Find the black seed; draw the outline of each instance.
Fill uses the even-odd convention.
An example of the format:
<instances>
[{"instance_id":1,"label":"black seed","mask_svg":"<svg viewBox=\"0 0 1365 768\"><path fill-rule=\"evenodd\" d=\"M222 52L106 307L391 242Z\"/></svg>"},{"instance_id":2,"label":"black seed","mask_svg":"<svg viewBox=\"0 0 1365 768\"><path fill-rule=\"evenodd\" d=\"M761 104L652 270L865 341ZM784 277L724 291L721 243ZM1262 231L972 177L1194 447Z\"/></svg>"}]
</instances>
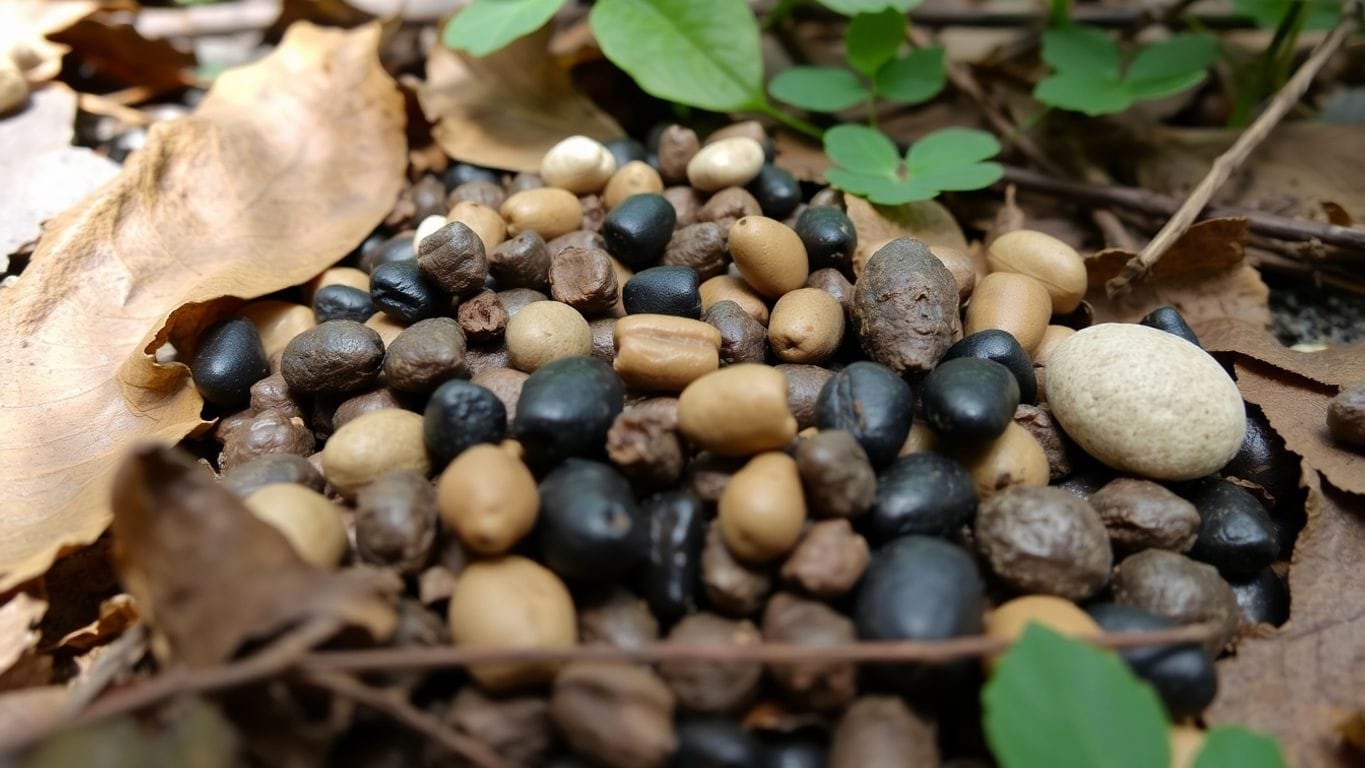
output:
<instances>
[{"instance_id":1,"label":"black seed","mask_svg":"<svg viewBox=\"0 0 1365 768\"><path fill-rule=\"evenodd\" d=\"M854 225L844 212L832 206L810 206L797 219L795 230L805 246L812 271L833 267L847 274L851 273L853 256L857 243L857 235Z\"/></svg>"},{"instance_id":2,"label":"black seed","mask_svg":"<svg viewBox=\"0 0 1365 768\"><path fill-rule=\"evenodd\" d=\"M314 294L313 307L315 319L318 323L339 319L351 320L362 323L369 319L377 311L369 293L348 285L333 284L322 287Z\"/></svg>"},{"instance_id":3,"label":"black seed","mask_svg":"<svg viewBox=\"0 0 1365 768\"><path fill-rule=\"evenodd\" d=\"M1198 508L1202 522L1194 545L1188 554L1191 558L1211 564L1225 577L1248 577L1271 565L1280 549L1275 527L1264 507L1250 492L1229 482L1215 478L1205 478L1186 487L1183 494Z\"/></svg>"},{"instance_id":4,"label":"black seed","mask_svg":"<svg viewBox=\"0 0 1365 768\"><path fill-rule=\"evenodd\" d=\"M609 365L589 357L571 357L554 361L539 368L525 380L513 422L513 434L525 447L528 458L533 465L548 466L573 456L598 456L605 450L606 435L613 421L624 407L623 384Z\"/></svg>"},{"instance_id":5,"label":"black seed","mask_svg":"<svg viewBox=\"0 0 1365 768\"><path fill-rule=\"evenodd\" d=\"M940 438L957 443L981 443L998 437L1011 422L1020 397L1017 382L1009 370L993 360L965 357L940 363L925 379L920 390L925 421Z\"/></svg>"},{"instance_id":6,"label":"black seed","mask_svg":"<svg viewBox=\"0 0 1365 768\"><path fill-rule=\"evenodd\" d=\"M655 263L661 258L674 230L676 219L676 211L666 198L657 194L637 194L629 197L612 209L603 222L601 232L610 254L631 268L643 267Z\"/></svg>"},{"instance_id":7,"label":"black seed","mask_svg":"<svg viewBox=\"0 0 1365 768\"><path fill-rule=\"evenodd\" d=\"M464 380L456 379L441 385L432 395L424 412L423 435L428 452L438 467L442 467L468 448L481 443L499 443L505 436L507 419L505 405L493 392L483 387Z\"/></svg>"},{"instance_id":8,"label":"black seed","mask_svg":"<svg viewBox=\"0 0 1365 768\"><path fill-rule=\"evenodd\" d=\"M816 423L820 429L843 429L849 431L864 449L874 467L884 466L894 459L902 446L911 426L913 415L913 395L909 385L887 367L868 361L859 361L848 366L834 376L823 386L816 405Z\"/></svg>"},{"instance_id":9,"label":"black seed","mask_svg":"<svg viewBox=\"0 0 1365 768\"><path fill-rule=\"evenodd\" d=\"M580 459L568 459L540 483L539 544L546 564L565 579L599 584L622 576L641 562L647 549L648 539L647 525L635 501L629 482L608 464Z\"/></svg>"},{"instance_id":10,"label":"black seed","mask_svg":"<svg viewBox=\"0 0 1365 768\"><path fill-rule=\"evenodd\" d=\"M1264 624L1279 626L1289 618L1290 598L1288 590L1282 578L1271 568L1266 568L1250 578L1243 581L1229 581L1244 622L1249 625Z\"/></svg>"},{"instance_id":11,"label":"black seed","mask_svg":"<svg viewBox=\"0 0 1365 768\"><path fill-rule=\"evenodd\" d=\"M439 301L439 294L435 287L425 279L416 260L404 260L376 266L371 274L371 296L375 305L388 316L403 324L410 324L435 315Z\"/></svg>"},{"instance_id":12,"label":"black seed","mask_svg":"<svg viewBox=\"0 0 1365 768\"><path fill-rule=\"evenodd\" d=\"M758 174L746 187L758 202L764 215L776 219L784 219L793 212L801 200L801 190L799 182L790 172L769 163L765 163Z\"/></svg>"},{"instance_id":13,"label":"black seed","mask_svg":"<svg viewBox=\"0 0 1365 768\"><path fill-rule=\"evenodd\" d=\"M706 518L701 500L690 490L683 489L658 493L645 500L643 506L649 527L649 561L645 572L643 589L644 595L656 617L662 622L670 623L680 618L693 606L700 575L700 560L706 534Z\"/></svg>"},{"instance_id":14,"label":"black seed","mask_svg":"<svg viewBox=\"0 0 1365 768\"><path fill-rule=\"evenodd\" d=\"M1137 646L1118 650L1135 674L1153 686L1174 719L1197 716L1213 699L1217 690L1217 675L1212 661L1197 642L1173 646ZM1086 609L1105 632L1152 631L1175 628L1174 622L1133 606L1113 603L1091 605Z\"/></svg>"},{"instance_id":15,"label":"black seed","mask_svg":"<svg viewBox=\"0 0 1365 768\"><path fill-rule=\"evenodd\" d=\"M978 499L971 475L960 463L938 453L927 452L907 455L896 459L878 476L875 500L870 512L860 522L876 543L905 535L952 536L964 525L970 524L976 513Z\"/></svg>"},{"instance_id":16,"label":"black seed","mask_svg":"<svg viewBox=\"0 0 1365 768\"><path fill-rule=\"evenodd\" d=\"M500 185L502 181L501 176L498 172L488 168L466 163L456 163L446 170L443 180L447 189L452 190L462 184L473 181L484 181Z\"/></svg>"},{"instance_id":17,"label":"black seed","mask_svg":"<svg viewBox=\"0 0 1365 768\"><path fill-rule=\"evenodd\" d=\"M190 367L192 378L199 393L207 401L219 406L232 407L246 404L249 400L251 385L270 374L269 364L259 335L254 325L248 319L237 317L222 321L208 328L201 336Z\"/></svg>"},{"instance_id":18,"label":"black seed","mask_svg":"<svg viewBox=\"0 0 1365 768\"><path fill-rule=\"evenodd\" d=\"M698 275L692 268L683 266L659 266L642 270L629 279L623 288L622 299L627 314L662 314L697 319L701 317L701 301Z\"/></svg>"},{"instance_id":19,"label":"black seed","mask_svg":"<svg viewBox=\"0 0 1365 768\"><path fill-rule=\"evenodd\" d=\"M629 137L621 137L605 141L604 145L612 155L618 169L633 161L644 161L646 157L645 147L637 141Z\"/></svg>"},{"instance_id":20,"label":"black seed","mask_svg":"<svg viewBox=\"0 0 1365 768\"><path fill-rule=\"evenodd\" d=\"M948 348L940 362L967 357L990 360L1005 366L1013 375L1019 387L1020 403L1035 404L1037 397L1037 380L1031 358L1011 333L997 329L988 329L968 335Z\"/></svg>"},{"instance_id":21,"label":"black seed","mask_svg":"<svg viewBox=\"0 0 1365 768\"><path fill-rule=\"evenodd\" d=\"M1199 339L1180 313L1173 306L1163 306L1154 310L1140 320L1139 324L1161 330L1181 338L1197 346L1201 346Z\"/></svg>"}]
</instances>

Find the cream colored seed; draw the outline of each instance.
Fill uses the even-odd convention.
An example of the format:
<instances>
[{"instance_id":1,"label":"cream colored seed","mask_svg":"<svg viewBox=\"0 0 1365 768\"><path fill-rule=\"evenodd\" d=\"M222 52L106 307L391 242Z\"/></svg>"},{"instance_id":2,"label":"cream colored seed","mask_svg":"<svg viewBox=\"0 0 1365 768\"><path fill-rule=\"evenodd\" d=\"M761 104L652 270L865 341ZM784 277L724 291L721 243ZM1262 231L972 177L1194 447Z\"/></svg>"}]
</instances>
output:
<instances>
[{"instance_id":1,"label":"cream colored seed","mask_svg":"<svg viewBox=\"0 0 1365 768\"><path fill-rule=\"evenodd\" d=\"M609 150L601 143L586 136L576 135L566 138L555 145L543 156L540 172L542 178L548 186L563 189L576 194L599 192L616 170L616 162Z\"/></svg>"},{"instance_id":2,"label":"cream colored seed","mask_svg":"<svg viewBox=\"0 0 1365 768\"><path fill-rule=\"evenodd\" d=\"M746 283L741 279L730 275L718 275L701 283L699 291L704 312L714 304L727 300L735 302L745 312L762 325L768 325L770 314L768 307L762 298Z\"/></svg>"},{"instance_id":3,"label":"cream colored seed","mask_svg":"<svg viewBox=\"0 0 1365 768\"><path fill-rule=\"evenodd\" d=\"M347 532L339 508L324 496L304 486L288 483L276 483L260 488L245 499L244 504L254 515L280 532L304 561L321 568L335 568L345 556L348 546Z\"/></svg>"},{"instance_id":4,"label":"cream colored seed","mask_svg":"<svg viewBox=\"0 0 1365 768\"><path fill-rule=\"evenodd\" d=\"M628 386L637 389L659 391L679 391L698 378L718 369L721 338L719 331L708 323L681 317L653 314L638 314L624 317L617 321L614 330L616 354L613 365L617 373Z\"/></svg>"},{"instance_id":5,"label":"cream colored seed","mask_svg":"<svg viewBox=\"0 0 1365 768\"><path fill-rule=\"evenodd\" d=\"M363 487L387 472L404 469L412 470L425 475L431 470L423 436L423 417L419 414L399 409L385 409L364 414L347 423L335 432L327 442L322 452L323 475L343 497L350 499Z\"/></svg>"},{"instance_id":6,"label":"cream colored seed","mask_svg":"<svg viewBox=\"0 0 1365 768\"><path fill-rule=\"evenodd\" d=\"M618 169L607 183L602 199L608 209L614 208L627 198L636 194L661 194L664 188L662 180L658 172L642 161L632 161Z\"/></svg>"},{"instance_id":7,"label":"cream colored seed","mask_svg":"<svg viewBox=\"0 0 1365 768\"><path fill-rule=\"evenodd\" d=\"M761 169L765 158L763 147L754 139L746 137L731 137L708 144L700 149L687 164L687 177L693 187L704 192L713 192L728 187L743 186L753 179Z\"/></svg>"},{"instance_id":8,"label":"cream colored seed","mask_svg":"<svg viewBox=\"0 0 1365 768\"><path fill-rule=\"evenodd\" d=\"M559 301L536 301L525 306L509 320L505 330L505 338L511 363L514 368L530 373L546 363L565 357L592 354L592 338L590 325L577 310Z\"/></svg>"},{"instance_id":9,"label":"cream colored seed","mask_svg":"<svg viewBox=\"0 0 1365 768\"><path fill-rule=\"evenodd\" d=\"M1052 313L1064 314L1075 310L1086 291L1088 280L1085 264L1079 254L1068 244L1048 234L1032 230L1015 230L1001 235L992 242L987 251L988 264L992 272L1011 272L1027 275L1039 281L1046 289L1052 301Z\"/></svg>"}]
</instances>

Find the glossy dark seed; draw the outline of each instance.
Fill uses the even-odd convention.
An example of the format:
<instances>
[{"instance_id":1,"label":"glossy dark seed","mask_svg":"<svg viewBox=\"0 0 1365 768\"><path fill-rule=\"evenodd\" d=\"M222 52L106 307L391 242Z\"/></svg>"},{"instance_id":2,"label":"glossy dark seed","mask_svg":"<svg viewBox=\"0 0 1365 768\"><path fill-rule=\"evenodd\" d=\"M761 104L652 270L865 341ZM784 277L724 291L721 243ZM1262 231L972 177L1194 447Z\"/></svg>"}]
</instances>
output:
<instances>
[{"instance_id":1,"label":"glossy dark seed","mask_svg":"<svg viewBox=\"0 0 1365 768\"><path fill-rule=\"evenodd\" d=\"M757 176L745 187L758 201L764 215L776 219L784 219L793 212L801 200L800 182L788 171L770 163L764 163Z\"/></svg>"},{"instance_id":2,"label":"glossy dark seed","mask_svg":"<svg viewBox=\"0 0 1365 768\"><path fill-rule=\"evenodd\" d=\"M875 499L870 512L859 521L870 538L877 543L904 535L949 536L954 534L964 525L970 524L976 513L978 498L971 475L961 464L946 456L931 451L899 457L878 475Z\"/></svg>"},{"instance_id":3,"label":"glossy dark seed","mask_svg":"<svg viewBox=\"0 0 1365 768\"><path fill-rule=\"evenodd\" d=\"M1020 398L1018 383L1006 367L994 361L972 357L964 357L940 363L925 379L920 389L925 420L939 438L956 443L978 443L991 440L1003 433L1012 420Z\"/></svg>"},{"instance_id":4,"label":"glossy dark seed","mask_svg":"<svg viewBox=\"0 0 1365 768\"><path fill-rule=\"evenodd\" d=\"M821 429L841 429L849 431L862 446L874 467L883 467L895 458L909 431L913 416L913 395L909 385L887 367L868 361L858 361L846 367L827 382L821 392L816 405L816 424Z\"/></svg>"},{"instance_id":5,"label":"glossy dark seed","mask_svg":"<svg viewBox=\"0 0 1365 768\"><path fill-rule=\"evenodd\" d=\"M620 137L606 141L604 145L612 155L618 169L633 161L645 161L646 153L644 146L634 139L627 137Z\"/></svg>"},{"instance_id":6,"label":"glossy dark seed","mask_svg":"<svg viewBox=\"0 0 1365 768\"><path fill-rule=\"evenodd\" d=\"M623 288L622 299L627 314L660 314L699 319L701 315L701 301L698 275L692 268L683 266L659 266L642 270L629 279Z\"/></svg>"},{"instance_id":7,"label":"glossy dark seed","mask_svg":"<svg viewBox=\"0 0 1365 768\"><path fill-rule=\"evenodd\" d=\"M493 392L483 387L457 378L442 385L432 395L424 412L423 435L428 452L437 466L442 467L468 448L476 444L500 442L505 437L507 419L505 405Z\"/></svg>"},{"instance_id":8,"label":"glossy dark seed","mask_svg":"<svg viewBox=\"0 0 1365 768\"><path fill-rule=\"evenodd\" d=\"M244 405L249 401L251 385L270 374L269 364L258 331L248 319L237 317L222 321L210 327L200 336L198 348L190 365L192 378L199 393L207 402L226 407Z\"/></svg>"},{"instance_id":9,"label":"glossy dark seed","mask_svg":"<svg viewBox=\"0 0 1365 768\"><path fill-rule=\"evenodd\" d=\"M1197 336L1179 312L1172 306L1163 306L1154 310L1140 320L1140 324L1146 326L1158 329L1179 337L1197 346L1202 346Z\"/></svg>"},{"instance_id":10,"label":"glossy dark seed","mask_svg":"<svg viewBox=\"0 0 1365 768\"><path fill-rule=\"evenodd\" d=\"M353 392L369 388L378 382L385 354L383 342L376 331L358 322L347 320L333 320L318 325L295 336L284 349L281 360L281 373L291 391L303 394L335 394Z\"/></svg>"},{"instance_id":11,"label":"glossy dark seed","mask_svg":"<svg viewBox=\"0 0 1365 768\"><path fill-rule=\"evenodd\" d=\"M363 323L377 311L369 293L348 285L333 284L322 287L314 294L313 309L316 322L321 323L330 320L341 319L352 320Z\"/></svg>"},{"instance_id":12,"label":"glossy dark seed","mask_svg":"<svg viewBox=\"0 0 1365 768\"><path fill-rule=\"evenodd\" d=\"M940 362L967 357L990 360L1005 366L1015 378L1019 388L1019 401L1026 404L1035 404L1037 397L1037 380L1032 361L1027 353L1011 333L997 329L988 329L968 335L948 348Z\"/></svg>"},{"instance_id":13,"label":"glossy dark seed","mask_svg":"<svg viewBox=\"0 0 1365 768\"><path fill-rule=\"evenodd\" d=\"M548 466L572 456L595 456L604 452L606 435L624 403L623 384L609 365L589 357L571 357L554 361L537 369L524 383L513 422L513 434L525 447L528 458L533 465Z\"/></svg>"},{"instance_id":14,"label":"glossy dark seed","mask_svg":"<svg viewBox=\"0 0 1365 768\"><path fill-rule=\"evenodd\" d=\"M1214 565L1224 577L1245 577L1255 574L1271 564L1280 550L1275 527L1264 507L1250 492L1227 481L1215 478L1206 478L1192 484L1184 493L1199 511L1201 522L1195 543L1188 553L1191 558Z\"/></svg>"},{"instance_id":15,"label":"glossy dark seed","mask_svg":"<svg viewBox=\"0 0 1365 768\"><path fill-rule=\"evenodd\" d=\"M1138 646L1118 650L1135 674L1153 686L1174 719L1197 716L1213 699L1217 691L1217 674L1212 661L1198 643L1174 646ZM1177 626L1174 622L1133 606L1113 603L1091 605L1087 610L1105 632L1134 632L1170 629Z\"/></svg>"},{"instance_id":16,"label":"glossy dark seed","mask_svg":"<svg viewBox=\"0 0 1365 768\"><path fill-rule=\"evenodd\" d=\"M1264 623L1276 626L1283 624L1289 618L1290 598L1288 590L1282 578L1271 568L1267 568L1244 580L1233 580L1229 582L1237 603L1244 624L1253 625Z\"/></svg>"},{"instance_id":17,"label":"glossy dark seed","mask_svg":"<svg viewBox=\"0 0 1365 768\"><path fill-rule=\"evenodd\" d=\"M603 583L621 576L639 564L647 549L648 525L640 511L628 481L608 464L580 459L569 459L544 478L539 487L540 509L538 522L540 550L547 566L566 579L591 583Z\"/></svg>"},{"instance_id":18,"label":"glossy dark seed","mask_svg":"<svg viewBox=\"0 0 1365 768\"><path fill-rule=\"evenodd\" d=\"M848 216L840 209L830 206L810 206L797 219L795 230L805 246L812 271L824 268L835 268L846 274L851 274L853 256L857 243L856 229Z\"/></svg>"},{"instance_id":19,"label":"glossy dark seed","mask_svg":"<svg viewBox=\"0 0 1365 768\"><path fill-rule=\"evenodd\" d=\"M502 181L501 176L498 172L491 169L471 164L457 162L447 169L444 175L443 180L447 189L452 189L470 181L484 181L501 185Z\"/></svg>"},{"instance_id":20,"label":"glossy dark seed","mask_svg":"<svg viewBox=\"0 0 1365 768\"><path fill-rule=\"evenodd\" d=\"M1262 410L1255 405L1248 405L1246 430L1242 446L1232 460L1219 471L1224 477L1235 477L1255 483L1265 489L1274 499L1276 508L1282 508L1297 499L1300 493L1298 461L1288 451L1283 440L1266 419Z\"/></svg>"},{"instance_id":21,"label":"glossy dark seed","mask_svg":"<svg viewBox=\"0 0 1365 768\"><path fill-rule=\"evenodd\" d=\"M375 267L371 274L371 296L375 305L388 316L403 324L410 324L432 316L436 313L440 299L437 289L423 275L416 260L405 260L380 265Z\"/></svg>"},{"instance_id":22,"label":"glossy dark seed","mask_svg":"<svg viewBox=\"0 0 1365 768\"><path fill-rule=\"evenodd\" d=\"M676 220L676 211L666 198L657 194L637 194L629 197L611 210L602 223L601 232L610 254L628 266L634 268L647 266L659 260L672 236Z\"/></svg>"},{"instance_id":23,"label":"glossy dark seed","mask_svg":"<svg viewBox=\"0 0 1365 768\"><path fill-rule=\"evenodd\" d=\"M643 593L655 616L662 622L670 623L682 617L695 602L696 589L699 583L701 555L706 535L706 518L701 500L691 490L681 489L655 494L644 501L643 507L649 528L649 558L644 577Z\"/></svg>"},{"instance_id":24,"label":"glossy dark seed","mask_svg":"<svg viewBox=\"0 0 1365 768\"><path fill-rule=\"evenodd\" d=\"M678 747L670 763L671 768L752 768L757 765L761 754L761 746L737 721L728 718L712 717L687 718L680 722L677 729Z\"/></svg>"},{"instance_id":25,"label":"glossy dark seed","mask_svg":"<svg viewBox=\"0 0 1365 768\"><path fill-rule=\"evenodd\" d=\"M367 272L372 272L374 268L382 264L399 261L415 260L416 256L414 245L414 232L408 231L394 236L386 240L377 247L365 252L359 262L360 268Z\"/></svg>"}]
</instances>

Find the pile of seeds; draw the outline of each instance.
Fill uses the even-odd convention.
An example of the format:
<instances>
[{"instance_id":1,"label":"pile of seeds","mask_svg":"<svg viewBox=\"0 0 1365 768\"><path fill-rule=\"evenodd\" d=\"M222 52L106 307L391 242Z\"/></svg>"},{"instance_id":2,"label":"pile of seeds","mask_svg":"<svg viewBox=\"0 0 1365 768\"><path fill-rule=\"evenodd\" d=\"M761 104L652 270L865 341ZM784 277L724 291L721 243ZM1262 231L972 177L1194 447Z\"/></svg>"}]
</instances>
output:
<instances>
[{"instance_id":1,"label":"pile of seeds","mask_svg":"<svg viewBox=\"0 0 1365 768\"><path fill-rule=\"evenodd\" d=\"M768 137L740 124L701 141L676 124L655 133L648 144L569 137L546 154L540 174L508 176L464 163L411 184L392 220L415 228L377 233L343 264L208 329L189 356L196 387L222 416L216 431L220 480L317 567L388 567L407 578L398 643L500 648L672 642L712 645L1015 636L1032 620L1075 635L1209 623L1219 630L1207 643L1124 651L1177 721L1197 716L1217 691L1213 659L1246 627L1285 620L1289 595L1275 565L1289 553L1303 507L1284 447L1171 307L1132 325L1084 326L1085 263L1067 244L1037 231L1013 231L994 240L982 257L908 238L862 245L837 192L806 189L772 162ZM472 666L467 683L421 688L421 702L517 764L636 766L904 766L985 754L973 708L986 669L979 663L858 669L852 664L666 663L655 666L507 663Z\"/></svg>"}]
</instances>

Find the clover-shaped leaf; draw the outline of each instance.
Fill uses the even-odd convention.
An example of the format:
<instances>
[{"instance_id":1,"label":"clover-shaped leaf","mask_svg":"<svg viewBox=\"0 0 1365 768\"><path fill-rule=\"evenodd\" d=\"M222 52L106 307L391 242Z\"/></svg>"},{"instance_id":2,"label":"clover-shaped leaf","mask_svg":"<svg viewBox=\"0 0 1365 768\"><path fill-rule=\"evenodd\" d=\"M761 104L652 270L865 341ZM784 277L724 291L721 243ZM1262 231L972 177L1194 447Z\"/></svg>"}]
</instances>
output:
<instances>
[{"instance_id":1,"label":"clover-shaped leaf","mask_svg":"<svg viewBox=\"0 0 1365 768\"><path fill-rule=\"evenodd\" d=\"M889 8L904 13L918 5L924 0L819 0L820 4L836 12L850 17L862 13L873 13Z\"/></svg>"},{"instance_id":2,"label":"clover-shaped leaf","mask_svg":"<svg viewBox=\"0 0 1365 768\"><path fill-rule=\"evenodd\" d=\"M798 66L783 70L769 82L768 89L770 95L781 101L803 109L819 112L836 112L851 107L868 99L871 92L852 71L832 67Z\"/></svg>"},{"instance_id":3,"label":"clover-shaped leaf","mask_svg":"<svg viewBox=\"0 0 1365 768\"><path fill-rule=\"evenodd\" d=\"M835 127L826 132L824 140L825 151L835 165L826 174L827 179L840 189L862 196L875 203L891 205L930 199L945 191L964 191L988 186L1001 178L1004 170L996 163L984 161L998 153L1000 146L994 137L981 131L953 128L941 130L924 137L909 150L903 161L892 141L874 128L850 124Z\"/></svg>"},{"instance_id":4,"label":"clover-shaped leaf","mask_svg":"<svg viewBox=\"0 0 1365 768\"><path fill-rule=\"evenodd\" d=\"M900 103L919 103L934 97L943 87L946 79L945 52L941 46L913 50L907 55L885 62L876 73L874 80L878 95L889 101Z\"/></svg>"},{"instance_id":5,"label":"clover-shaped leaf","mask_svg":"<svg viewBox=\"0 0 1365 768\"><path fill-rule=\"evenodd\" d=\"M1204 34L1184 34L1139 50L1124 72L1118 45L1105 32L1087 27L1067 26L1044 32L1042 58L1055 71L1034 88L1034 97L1050 106L1096 115L1122 112L1136 101L1160 98L1182 92L1203 82L1206 71L1217 55L1217 41L1213 36Z\"/></svg>"},{"instance_id":6,"label":"clover-shaped leaf","mask_svg":"<svg viewBox=\"0 0 1365 768\"><path fill-rule=\"evenodd\" d=\"M447 47L466 51L477 57L486 56L504 47L516 39L531 33L547 22L564 4L566 0L475 0L448 22L443 31L442 40Z\"/></svg>"}]
</instances>

